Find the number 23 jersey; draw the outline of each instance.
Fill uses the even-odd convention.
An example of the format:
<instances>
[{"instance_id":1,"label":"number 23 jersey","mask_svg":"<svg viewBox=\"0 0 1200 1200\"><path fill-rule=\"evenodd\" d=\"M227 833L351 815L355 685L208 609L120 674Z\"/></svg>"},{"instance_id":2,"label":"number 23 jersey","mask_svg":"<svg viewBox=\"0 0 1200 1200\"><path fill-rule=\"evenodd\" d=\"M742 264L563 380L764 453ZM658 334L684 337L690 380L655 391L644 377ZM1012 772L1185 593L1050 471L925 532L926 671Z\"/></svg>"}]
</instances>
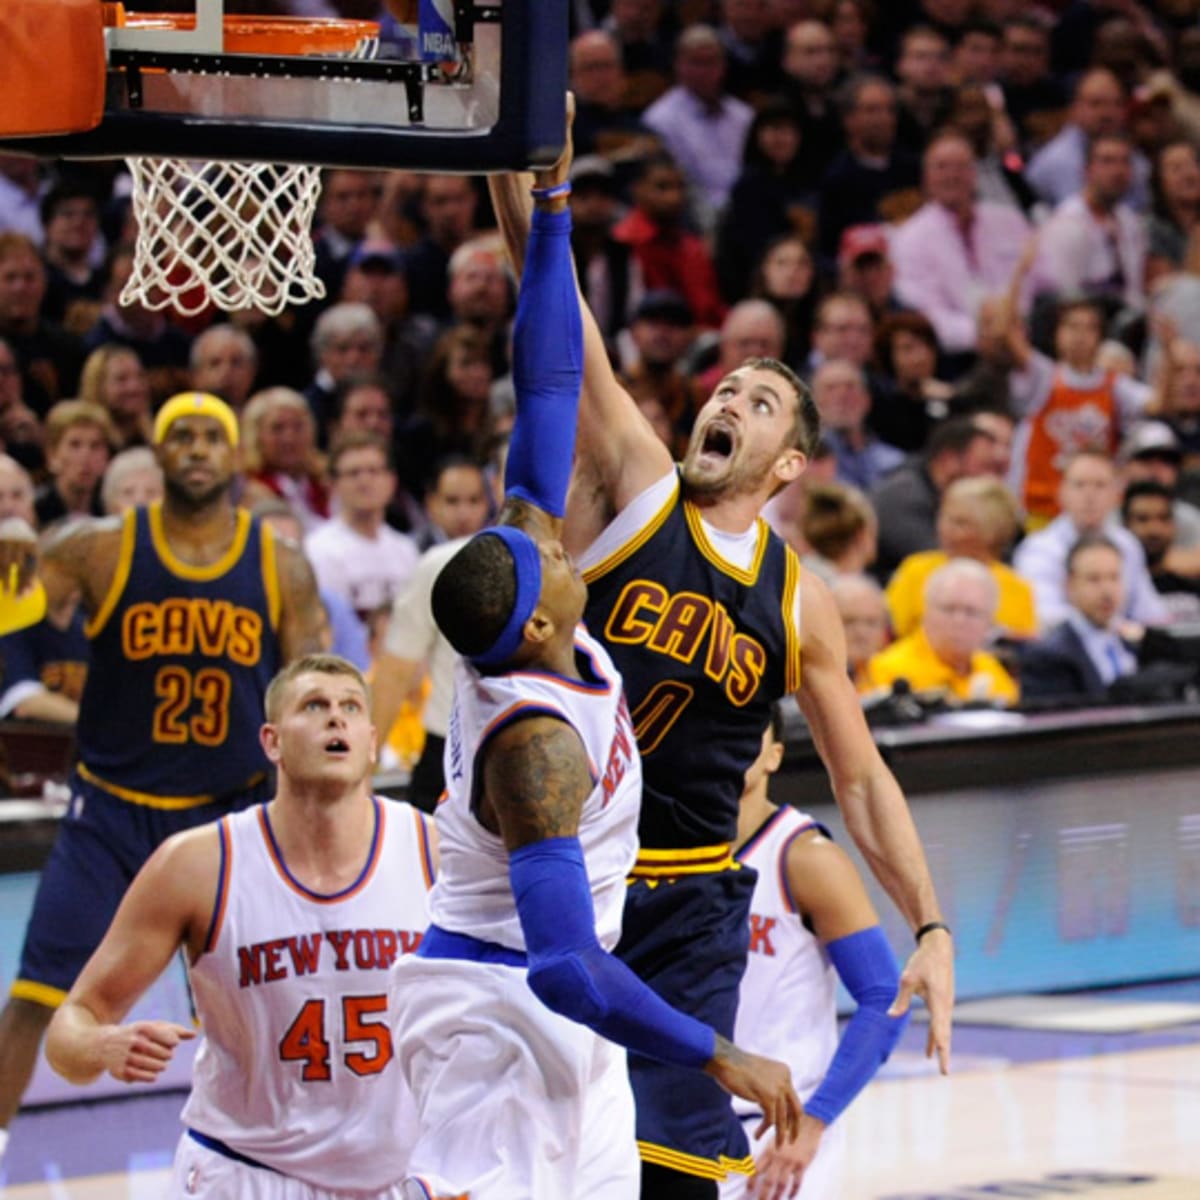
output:
<instances>
[{"instance_id":1,"label":"number 23 jersey","mask_svg":"<svg viewBox=\"0 0 1200 1200\"><path fill-rule=\"evenodd\" d=\"M272 532L239 508L232 545L217 562L200 568L180 561L172 552L163 531L160 504L126 513L116 571L107 596L84 628L91 641L92 665L82 699L77 735L81 762L99 782L161 798L196 792L219 797L239 789L268 766L258 741L265 689L280 665L277 631L281 607Z\"/></svg>"}]
</instances>

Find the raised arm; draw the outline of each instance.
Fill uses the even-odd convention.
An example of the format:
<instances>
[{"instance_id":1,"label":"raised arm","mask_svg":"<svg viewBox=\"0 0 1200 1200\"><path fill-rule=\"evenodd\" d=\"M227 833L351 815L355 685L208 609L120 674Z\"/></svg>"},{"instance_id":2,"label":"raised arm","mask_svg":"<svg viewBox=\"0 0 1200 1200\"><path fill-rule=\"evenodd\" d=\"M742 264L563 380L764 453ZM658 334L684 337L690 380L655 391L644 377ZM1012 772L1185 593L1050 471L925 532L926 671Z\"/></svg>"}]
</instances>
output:
<instances>
[{"instance_id":1,"label":"raised arm","mask_svg":"<svg viewBox=\"0 0 1200 1200\"><path fill-rule=\"evenodd\" d=\"M132 1006L164 970L179 947L186 944L194 957L202 952L218 884L220 852L217 826L211 825L168 839L150 858L129 887L110 928L49 1025L45 1051L51 1066L68 1081L82 1086L106 1071L122 1082L150 1082L166 1067L178 1043L194 1036L194 1030L168 1021L139 1021L121 1024Z\"/></svg>"},{"instance_id":2,"label":"raised arm","mask_svg":"<svg viewBox=\"0 0 1200 1200\"><path fill-rule=\"evenodd\" d=\"M577 443L577 481L572 497L569 537L574 545L586 544L626 504L671 468L671 456L615 375L596 322L580 294L579 301L583 326L584 370ZM489 177L492 201L515 271L523 272L530 219L529 175L502 175Z\"/></svg>"},{"instance_id":3,"label":"raised arm","mask_svg":"<svg viewBox=\"0 0 1200 1200\"><path fill-rule=\"evenodd\" d=\"M904 796L874 743L846 669L846 647L839 614L825 585L808 571L801 578L804 633L801 688L796 696L830 778L832 789L849 831L872 871L915 932L930 923L941 924L942 916L921 843ZM892 1016L906 1012L914 992L925 1000L931 1014L927 1053L936 1051L942 1072L948 1072L954 987L953 947L947 932L941 927L923 937L905 967Z\"/></svg>"},{"instance_id":4,"label":"raised arm","mask_svg":"<svg viewBox=\"0 0 1200 1200\"><path fill-rule=\"evenodd\" d=\"M706 1071L728 1090L759 1104L765 1116L759 1133L773 1126L781 1143L794 1140L801 1112L786 1066L745 1053L702 1023L668 1005L619 960L604 950L596 937L594 907L578 830L579 815L594 784L583 745L573 728L552 717L538 715L509 726L492 739L485 752L482 819L501 836L510 855L510 881L527 947L529 987L548 1008L623 1046L667 1062Z\"/></svg>"}]
</instances>

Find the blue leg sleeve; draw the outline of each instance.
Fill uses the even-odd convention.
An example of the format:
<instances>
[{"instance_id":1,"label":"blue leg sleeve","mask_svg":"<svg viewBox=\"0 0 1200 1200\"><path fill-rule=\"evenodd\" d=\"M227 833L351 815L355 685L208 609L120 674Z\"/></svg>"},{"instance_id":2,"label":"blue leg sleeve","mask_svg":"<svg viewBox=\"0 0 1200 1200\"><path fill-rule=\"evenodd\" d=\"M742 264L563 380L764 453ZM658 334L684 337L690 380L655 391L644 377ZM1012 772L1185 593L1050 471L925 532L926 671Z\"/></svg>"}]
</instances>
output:
<instances>
[{"instance_id":1,"label":"blue leg sleeve","mask_svg":"<svg viewBox=\"0 0 1200 1200\"><path fill-rule=\"evenodd\" d=\"M516 396L516 417L506 467L506 491L559 519L563 516L573 457L583 365L582 325L570 251L570 213L535 210L518 300L513 347L513 374Z\"/></svg>"},{"instance_id":2,"label":"blue leg sleeve","mask_svg":"<svg viewBox=\"0 0 1200 1200\"><path fill-rule=\"evenodd\" d=\"M701 1069L711 1060L716 1043L713 1029L669 1006L623 963L603 950L595 937L594 908L579 838L552 838L519 848L510 855L510 878L528 954L528 979L531 990L553 1011L585 1025L610 1040L642 1054L669 1063Z\"/></svg>"},{"instance_id":3,"label":"blue leg sleeve","mask_svg":"<svg viewBox=\"0 0 1200 1200\"><path fill-rule=\"evenodd\" d=\"M898 964L880 928L875 926L829 942L826 948L841 979L859 1006L847 1025L824 1079L805 1105L805 1111L829 1125L839 1116L870 1080L887 1059L907 1024L908 1016L888 1017L887 1011L895 997L899 981Z\"/></svg>"}]
</instances>

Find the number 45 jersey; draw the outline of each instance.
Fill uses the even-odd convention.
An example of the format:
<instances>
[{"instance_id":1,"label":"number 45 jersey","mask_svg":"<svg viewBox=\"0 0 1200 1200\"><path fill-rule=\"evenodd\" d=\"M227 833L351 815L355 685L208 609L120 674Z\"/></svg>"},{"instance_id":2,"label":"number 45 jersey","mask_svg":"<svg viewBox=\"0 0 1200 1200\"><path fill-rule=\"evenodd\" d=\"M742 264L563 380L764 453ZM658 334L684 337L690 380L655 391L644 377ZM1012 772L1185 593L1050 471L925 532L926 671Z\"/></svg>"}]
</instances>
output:
<instances>
[{"instance_id":1,"label":"number 45 jersey","mask_svg":"<svg viewBox=\"0 0 1200 1200\"><path fill-rule=\"evenodd\" d=\"M274 836L267 806L257 806L221 819L222 870L205 952L188 969L204 1036L195 1060L193 1090L183 1114L184 1125L271 1169L338 1194L380 1192L404 1178L416 1130L414 1109L398 1066L387 998L393 963L416 950L428 921L428 894L433 875L426 818L408 804L374 798L374 832L359 877L337 894L320 894L305 887L290 871Z\"/></svg>"},{"instance_id":2,"label":"number 45 jersey","mask_svg":"<svg viewBox=\"0 0 1200 1200\"><path fill-rule=\"evenodd\" d=\"M81 702L77 736L83 776L119 795L149 803L195 793L218 798L240 790L268 766L258 741L266 687L280 665L277 629L281 609L273 534L239 508L232 545L219 561L200 568L175 557L163 533L161 508L158 504L126 513L117 566L109 592L85 628L91 643L92 665Z\"/></svg>"}]
</instances>

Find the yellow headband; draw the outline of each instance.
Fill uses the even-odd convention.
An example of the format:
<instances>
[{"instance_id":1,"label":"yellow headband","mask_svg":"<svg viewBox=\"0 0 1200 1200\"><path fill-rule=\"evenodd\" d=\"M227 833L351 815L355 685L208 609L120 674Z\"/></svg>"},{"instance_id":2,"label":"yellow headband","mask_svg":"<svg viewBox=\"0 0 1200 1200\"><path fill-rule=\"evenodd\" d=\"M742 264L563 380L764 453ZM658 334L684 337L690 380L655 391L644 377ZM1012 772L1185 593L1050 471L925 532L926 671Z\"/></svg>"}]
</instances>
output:
<instances>
[{"instance_id":1,"label":"yellow headband","mask_svg":"<svg viewBox=\"0 0 1200 1200\"><path fill-rule=\"evenodd\" d=\"M239 441L239 431L237 418L232 409L217 396L203 392L193 391L178 394L168 399L156 415L153 432L154 444L162 444L171 425L179 418L194 415L209 417L219 422L224 429L231 446L236 447Z\"/></svg>"}]
</instances>

